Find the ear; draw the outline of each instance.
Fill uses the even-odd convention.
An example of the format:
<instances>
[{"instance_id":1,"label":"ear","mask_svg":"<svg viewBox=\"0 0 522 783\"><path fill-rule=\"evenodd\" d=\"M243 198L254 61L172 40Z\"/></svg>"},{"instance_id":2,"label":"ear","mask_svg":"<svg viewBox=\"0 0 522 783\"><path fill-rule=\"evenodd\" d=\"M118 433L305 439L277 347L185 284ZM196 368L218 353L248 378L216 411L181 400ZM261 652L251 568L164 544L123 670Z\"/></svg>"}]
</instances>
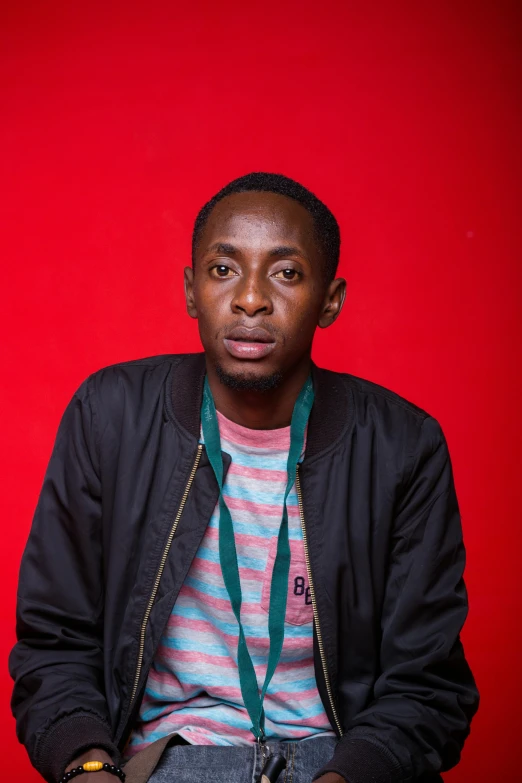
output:
<instances>
[{"instance_id":1,"label":"ear","mask_svg":"<svg viewBox=\"0 0 522 783\"><path fill-rule=\"evenodd\" d=\"M346 281L342 278L337 278L330 283L326 291L318 323L319 328L326 328L332 324L338 317L342 309L344 303L346 292Z\"/></svg>"},{"instance_id":2,"label":"ear","mask_svg":"<svg viewBox=\"0 0 522 783\"><path fill-rule=\"evenodd\" d=\"M187 313L192 318L198 318L194 295L194 271L192 267L185 267L184 272L184 287Z\"/></svg>"}]
</instances>

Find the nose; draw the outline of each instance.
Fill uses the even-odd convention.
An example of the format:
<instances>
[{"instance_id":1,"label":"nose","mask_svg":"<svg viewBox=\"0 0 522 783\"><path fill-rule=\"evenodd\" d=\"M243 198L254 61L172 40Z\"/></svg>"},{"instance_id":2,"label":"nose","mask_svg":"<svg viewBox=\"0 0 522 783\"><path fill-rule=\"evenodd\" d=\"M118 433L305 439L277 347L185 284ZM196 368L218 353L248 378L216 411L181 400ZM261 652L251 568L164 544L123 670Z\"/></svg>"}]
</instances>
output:
<instances>
[{"instance_id":1,"label":"nose","mask_svg":"<svg viewBox=\"0 0 522 783\"><path fill-rule=\"evenodd\" d=\"M260 313L270 314L273 310L272 302L267 289L267 285L254 274L251 274L244 277L239 277L231 305L233 313L245 313L248 317L252 317Z\"/></svg>"}]
</instances>

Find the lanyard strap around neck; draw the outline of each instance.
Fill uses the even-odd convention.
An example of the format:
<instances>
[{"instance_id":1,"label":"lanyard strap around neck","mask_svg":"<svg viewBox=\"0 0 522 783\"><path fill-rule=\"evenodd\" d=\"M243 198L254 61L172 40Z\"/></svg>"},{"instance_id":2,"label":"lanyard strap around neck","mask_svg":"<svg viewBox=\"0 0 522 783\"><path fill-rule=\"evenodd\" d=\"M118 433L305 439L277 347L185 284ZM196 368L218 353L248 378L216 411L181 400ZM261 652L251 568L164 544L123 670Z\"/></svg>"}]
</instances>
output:
<instances>
[{"instance_id":1,"label":"lanyard strap around neck","mask_svg":"<svg viewBox=\"0 0 522 783\"><path fill-rule=\"evenodd\" d=\"M215 406L207 377L205 382L201 415L203 435L208 456L219 487L219 554L223 578L239 628L238 651L238 665L240 684L244 703L252 722L251 730L257 740L265 740L263 700L279 660L283 644L290 560L287 499L295 480L296 469L302 452L306 428L314 397L312 382L309 376L300 392L294 407L290 430L290 445L287 462L287 481L283 503L283 511L271 581L268 622L270 643L268 660L264 683L260 694L253 662L247 648L241 617L242 596L232 518L223 495L223 467L219 429Z\"/></svg>"}]
</instances>

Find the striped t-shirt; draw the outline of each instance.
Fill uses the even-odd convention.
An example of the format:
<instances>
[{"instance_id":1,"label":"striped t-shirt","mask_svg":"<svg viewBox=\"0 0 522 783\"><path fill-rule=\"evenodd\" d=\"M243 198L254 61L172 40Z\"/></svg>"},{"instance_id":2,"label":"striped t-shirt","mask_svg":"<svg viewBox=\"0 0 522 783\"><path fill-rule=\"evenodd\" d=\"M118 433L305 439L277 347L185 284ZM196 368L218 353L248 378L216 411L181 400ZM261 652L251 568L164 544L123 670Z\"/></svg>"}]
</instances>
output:
<instances>
[{"instance_id":1,"label":"striped t-shirt","mask_svg":"<svg viewBox=\"0 0 522 783\"><path fill-rule=\"evenodd\" d=\"M238 627L223 580L218 553L219 511L217 505L175 604L149 673L139 715L125 752L126 759L161 737L176 731L192 744L239 745L254 742L250 720L242 699L237 664ZM241 613L248 649L252 658L260 687L264 681L269 650L268 615L271 579L287 479L286 467L290 440L290 427L265 431L248 429L230 421L217 412L222 447L232 458L223 491L233 522L243 600ZM280 660L264 699L266 734L275 738L296 739L333 733L317 690L313 659L313 617L295 485L287 500L291 557L284 642Z\"/></svg>"}]
</instances>

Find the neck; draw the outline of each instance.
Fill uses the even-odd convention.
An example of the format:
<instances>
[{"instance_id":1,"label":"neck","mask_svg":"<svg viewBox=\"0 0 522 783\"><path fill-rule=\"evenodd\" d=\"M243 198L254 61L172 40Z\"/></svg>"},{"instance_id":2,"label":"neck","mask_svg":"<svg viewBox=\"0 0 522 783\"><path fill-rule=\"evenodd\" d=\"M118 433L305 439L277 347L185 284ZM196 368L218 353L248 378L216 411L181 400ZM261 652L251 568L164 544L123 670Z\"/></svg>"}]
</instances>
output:
<instances>
[{"instance_id":1,"label":"neck","mask_svg":"<svg viewBox=\"0 0 522 783\"><path fill-rule=\"evenodd\" d=\"M276 429L290 425L294 406L300 391L310 372L311 366L311 360L308 355L305 360L288 375L276 389L261 392L236 390L228 387L220 381L213 367L207 362L207 374L209 383L216 409L228 419L242 426L252 429Z\"/></svg>"}]
</instances>

